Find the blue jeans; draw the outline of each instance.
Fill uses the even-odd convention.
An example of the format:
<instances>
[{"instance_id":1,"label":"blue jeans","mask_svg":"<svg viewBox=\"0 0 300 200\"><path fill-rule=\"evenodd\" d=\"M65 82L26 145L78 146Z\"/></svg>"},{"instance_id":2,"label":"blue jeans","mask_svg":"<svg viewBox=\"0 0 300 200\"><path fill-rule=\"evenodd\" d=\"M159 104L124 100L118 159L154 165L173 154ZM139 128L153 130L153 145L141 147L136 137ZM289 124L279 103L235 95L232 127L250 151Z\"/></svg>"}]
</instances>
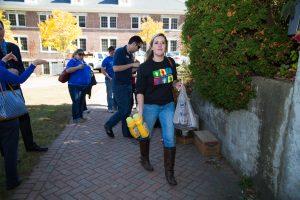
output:
<instances>
[{"instance_id":1,"label":"blue jeans","mask_svg":"<svg viewBox=\"0 0 300 200\"><path fill-rule=\"evenodd\" d=\"M19 122L17 118L13 120L0 122L0 143L3 154L5 166L6 179L6 183L7 187L15 186L18 183L19 179L17 171L18 146L19 132Z\"/></svg>"},{"instance_id":2,"label":"blue jeans","mask_svg":"<svg viewBox=\"0 0 300 200\"><path fill-rule=\"evenodd\" d=\"M84 104L86 93L88 86L82 86L72 85L68 85L69 92L72 100L72 114L73 120L79 119L83 117L84 105Z\"/></svg>"},{"instance_id":3,"label":"blue jeans","mask_svg":"<svg viewBox=\"0 0 300 200\"><path fill-rule=\"evenodd\" d=\"M127 85L115 84L114 82L113 87L113 92L116 104L117 104L118 110L118 111L114 113L106 123L105 125L110 128L114 127L118 122L122 121L122 132L124 137L129 137L130 133L127 126L126 119L131 114L132 106L132 95L133 95L132 91L132 87L131 85Z\"/></svg>"},{"instance_id":4,"label":"blue jeans","mask_svg":"<svg viewBox=\"0 0 300 200\"><path fill-rule=\"evenodd\" d=\"M116 109L116 107L117 107L114 99L113 90L113 81L106 77L105 78L106 89L107 95L107 100L108 108L109 110Z\"/></svg>"},{"instance_id":5,"label":"blue jeans","mask_svg":"<svg viewBox=\"0 0 300 200\"><path fill-rule=\"evenodd\" d=\"M170 102L170 103L163 105L150 104L146 104L144 105L143 114L143 118L147 125L150 133L152 132L155 123L158 117L159 119L161 124L162 130L162 134L164 147L175 147L175 142L173 118L174 117L175 107L174 102Z\"/></svg>"}]
</instances>

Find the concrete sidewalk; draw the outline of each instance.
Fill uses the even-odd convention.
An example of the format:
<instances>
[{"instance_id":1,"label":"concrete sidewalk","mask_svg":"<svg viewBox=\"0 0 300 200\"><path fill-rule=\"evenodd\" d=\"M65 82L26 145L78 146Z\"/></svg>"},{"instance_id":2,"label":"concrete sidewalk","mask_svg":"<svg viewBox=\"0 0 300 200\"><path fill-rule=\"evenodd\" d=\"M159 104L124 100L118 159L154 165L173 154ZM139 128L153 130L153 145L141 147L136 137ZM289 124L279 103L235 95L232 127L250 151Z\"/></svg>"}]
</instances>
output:
<instances>
[{"instance_id":1,"label":"concrete sidewalk","mask_svg":"<svg viewBox=\"0 0 300 200\"><path fill-rule=\"evenodd\" d=\"M163 149L160 139L160 129L155 130L151 143L150 159L154 167L154 172L148 172L143 169L139 162L139 147L137 141L122 137L120 125L114 129L116 137L112 139L107 136L104 131L103 124L110 115L106 110L99 107L90 107L91 112L87 115L88 119L85 123L77 125L68 125L62 133L55 141L49 149L49 151L42 156L39 164L34 169L28 180L24 180L22 184L14 192L12 199L45 199L49 200L56 199L146 199L195 199L206 200L239 199L240 191L238 184L238 178L229 166L222 161L219 167L205 163L207 158L202 157L194 145L177 145L177 151L175 169L175 175L177 179L178 185L172 187L168 185L164 177L163 156Z\"/></svg>"}]
</instances>

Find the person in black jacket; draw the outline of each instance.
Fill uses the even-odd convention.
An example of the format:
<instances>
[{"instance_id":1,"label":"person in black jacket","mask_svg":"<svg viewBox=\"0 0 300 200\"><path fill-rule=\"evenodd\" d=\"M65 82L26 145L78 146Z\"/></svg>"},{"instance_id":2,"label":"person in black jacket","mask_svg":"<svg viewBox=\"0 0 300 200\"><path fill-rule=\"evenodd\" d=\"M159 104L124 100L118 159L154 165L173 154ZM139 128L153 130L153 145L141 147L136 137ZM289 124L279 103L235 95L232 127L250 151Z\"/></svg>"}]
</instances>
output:
<instances>
[{"instance_id":1,"label":"person in black jacket","mask_svg":"<svg viewBox=\"0 0 300 200\"><path fill-rule=\"evenodd\" d=\"M11 60L6 63L6 68L10 70L9 71L14 73L16 74L20 74L24 72L25 70L23 64L19 47L12 43L4 41L5 29L3 22L1 20L0 23L0 59L1 59L7 54L11 52L16 56L17 60L18 61ZM48 150L49 149L45 147L41 147L35 143L33 139L33 135L30 121L30 117L28 113L18 118L19 119L20 129L24 143L26 150L27 151L31 151L44 152ZM13 87L15 88L13 89L19 89L21 85L17 85Z\"/></svg>"}]
</instances>

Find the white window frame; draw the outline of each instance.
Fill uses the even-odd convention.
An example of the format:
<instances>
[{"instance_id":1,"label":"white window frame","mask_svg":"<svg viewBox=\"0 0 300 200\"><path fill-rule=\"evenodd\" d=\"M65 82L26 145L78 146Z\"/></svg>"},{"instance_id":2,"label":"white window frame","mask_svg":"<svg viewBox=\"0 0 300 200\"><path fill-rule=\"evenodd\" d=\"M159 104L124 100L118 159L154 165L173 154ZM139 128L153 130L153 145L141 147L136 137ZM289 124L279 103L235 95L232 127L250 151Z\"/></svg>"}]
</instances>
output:
<instances>
[{"instance_id":1,"label":"white window frame","mask_svg":"<svg viewBox=\"0 0 300 200\"><path fill-rule=\"evenodd\" d=\"M29 43L28 36L24 35L13 35L14 40L16 36L17 38L17 42L21 53L22 52L29 52ZM21 42L20 38L26 38L27 42L27 50L22 50L21 43Z\"/></svg>"},{"instance_id":2,"label":"white window frame","mask_svg":"<svg viewBox=\"0 0 300 200\"><path fill-rule=\"evenodd\" d=\"M131 29L140 29L141 25L140 27L140 17L138 16L131 16ZM138 18L138 28L133 28L132 25L133 27L132 19L134 18Z\"/></svg>"},{"instance_id":3,"label":"white window frame","mask_svg":"<svg viewBox=\"0 0 300 200\"><path fill-rule=\"evenodd\" d=\"M45 15L46 16L46 20L48 20L51 15L51 13L46 12L48 13L42 12L38 12L39 23L41 23L40 18L41 15Z\"/></svg>"},{"instance_id":4,"label":"white window frame","mask_svg":"<svg viewBox=\"0 0 300 200\"><path fill-rule=\"evenodd\" d=\"M177 45L176 47L176 51L179 51L179 47L178 49L179 45L178 47L179 43L179 40L175 38L168 38L168 52L171 52L171 41L176 41Z\"/></svg>"},{"instance_id":5,"label":"white window frame","mask_svg":"<svg viewBox=\"0 0 300 200\"><path fill-rule=\"evenodd\" d=\"M86 36L82 36L78 38L77 39L77 45L76 43L77 49L80 49L80 39L85 39L86 41L86 49L83 51L87 51L87 37Z\"/></svg>"},{"instance_id":6,"label":"white window frame","mask_svg":"<svg viewBox=\"0 0 300 200\"><path fill-rule=\"evenodd\" d=\"M100 29L117 29L118 25L118 15L116 14L111 14L105 15L107 14L101 14L100 16L99 14L100 23L99 25ZM116 27L111 27L110 24L111 17L115 17L116 19ZM107 27L102 27L102 24L101 17L107 17Z\"/></svg>"},{"instance_id":7,"label":"white window frame","mask_svg":"<svg viewBox=\"0 0 300 200\"><path fill-rule=\"evenodd\" d=\"M87 20L87 14L81 13L78 13L74 14L74 15L77 21L78 26L81 28L86 28ZM85 17L85 26L83 27L79 26L79 16Z\"/></svg>"},{"instance_id":8,"label":"white window frame","mask_svg":"<svg viewBox=\"0 0 300 200\"><path fill-rule=\"evenodd\" d=\"M168 19L169 24L168 22L168 28L163 30L178 30L179 24L179 17L177 16L161 16L161 21L163 24L163 19L165 18L169 18ZM177 29L172 29L171 27L172 19L177 19Z\"/></svg>"},{"instance_id":9,"label":"white window frame","mask_svg":"<svg viewBox=\"0 0 300 200\"><path fill-rule=\"evenodd\" d=\"M39 41L40 41L40 52L47 53L58 53L58 51L57 50L53 50L52 47L49 46L44 48L47 48L47 50L43 50L42 42L41 37Z\"/></svg>"},{"instance_id":10,"label":"white window frame","mask_svg":"<svg viewBox=\"0 0 300 200\"><path fill-rule=\"evenodd\" d=\"M130 22L132 31L133 30L137 30L141 29L142 19L142 18L146 18L150 16L148 15L130 15L130 20L131 18ZM138 18L138 28L133 28L132 25L132 18Z\"/></svg>"},{"instance_id":11,"label":"white window frame","mask_svg":"<svg viewBox=\"0 0 300 200\"><path fill-rule=\"evenodd\" d=\"M107 39L108 41L108 47L112 46L111 45L110 41L111 39L115 39L116 41L116 48L118 45L118 38L116 37L100 37L100 52L101 52L107 53L108 52L107 49L105 51L101 51L103 50L102 45L102 41L103 39Z\"/></svg>"},{"instance_id":12,"label":"white window frame","mask_svg":"<svg viewBox=\"0 0 300 200\"><path fill-rule=\"evenodd\" d=\"M23 12L10 11L6 13L6 19L8 19L10 21L9 15L15 15L16 21L16 25L13 25L11 24L12 27L26 27L26 14L27 13ZM20 25L19 22L19 15L24 15L25 23L25 25Z\"/></svg>"},{"instance_id":13,"label":"white window frame","mask_svg":"<svg viewBox=\"0 0 300 200\"><path fill-rule=\"evenodd\" d=\"M45 75L51 75L52 69L51 64L53 63L51 61L47 61L49 66L49 74L45 74L45 66L46 65L42 64L42 74Z\"/></svg>"},{"instance_id":14,"label":"white window frame","mask_svg":"<svg viewBox=\"0 0 300 200\"><path fill-rule=\"evenodd\" d=\"M179 19L174 17L172 18L170 18L170 24L169 22L170 30L178 30ZM176 29L172 28L172 19L176 19L177 21L177 25Z\"/></svg>"}]
</instances>

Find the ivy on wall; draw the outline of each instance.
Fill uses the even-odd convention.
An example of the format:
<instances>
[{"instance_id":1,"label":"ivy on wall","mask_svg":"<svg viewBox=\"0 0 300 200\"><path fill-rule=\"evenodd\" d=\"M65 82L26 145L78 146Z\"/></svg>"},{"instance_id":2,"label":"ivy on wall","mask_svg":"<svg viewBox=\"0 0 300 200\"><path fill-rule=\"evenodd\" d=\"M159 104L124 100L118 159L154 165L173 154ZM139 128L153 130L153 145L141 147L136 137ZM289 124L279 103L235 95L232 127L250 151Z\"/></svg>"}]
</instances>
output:
<instances>
[{"instance_id":1,"label":"ivy on wall","mask_svg":"<svg viewBox=\"0 0 300 200\"><path fill-rule=\"evenodd\" d=\"M194 79L196 90L205 98L212 102L217 106L230 111L245 108L250 100L255 94L251 85L251 76L277 77L283 75L281 73L283 66L286 71L297 71L292 67L294 61L291 57L296 48L295 44L287 35L287 24L280 21L280 7L285 3L280 1L236 0L189 0L186 2L187 8L186 19L183 28L183 42L188 49L191 62L189 66L191 72Z\"/></svg>"}]
</instances>

